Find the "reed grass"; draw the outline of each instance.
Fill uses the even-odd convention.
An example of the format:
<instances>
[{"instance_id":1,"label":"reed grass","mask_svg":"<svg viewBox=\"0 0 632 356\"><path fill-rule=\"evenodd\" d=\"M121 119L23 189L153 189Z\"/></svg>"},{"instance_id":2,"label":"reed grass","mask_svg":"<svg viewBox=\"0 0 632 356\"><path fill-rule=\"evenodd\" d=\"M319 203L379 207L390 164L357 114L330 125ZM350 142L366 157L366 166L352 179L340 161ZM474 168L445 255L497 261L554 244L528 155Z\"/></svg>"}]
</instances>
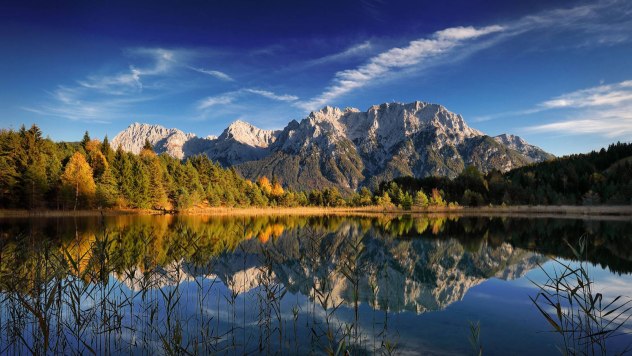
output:
<instances>
[{"instance_id":1,"label":"reed grass","mask_svg":"<svg viewBox=\"0 0 632 356\"><path fill-rule=\"evenodd\" d=\"M552 272L548 272L542 267L547 279L543 284L532 281L539 291L535 298L530 297L532 302L551 327L554 332L560 335L562 342L560 350L563 355L603 355L614 354L614 351L609 349L609 341L613 338L628 333L622 329L632 316L632 301L629 297L619 296L608 299L594 289L595 282L590 275L586 263L588 251L585 235L579 239L578 246L574 247L567 242L568 247L579 262L576 266L553 257L554 265ZM618 350L617 353L626 353L632 349L632 343L623 350Z\"/></svg>"}]
</instances>

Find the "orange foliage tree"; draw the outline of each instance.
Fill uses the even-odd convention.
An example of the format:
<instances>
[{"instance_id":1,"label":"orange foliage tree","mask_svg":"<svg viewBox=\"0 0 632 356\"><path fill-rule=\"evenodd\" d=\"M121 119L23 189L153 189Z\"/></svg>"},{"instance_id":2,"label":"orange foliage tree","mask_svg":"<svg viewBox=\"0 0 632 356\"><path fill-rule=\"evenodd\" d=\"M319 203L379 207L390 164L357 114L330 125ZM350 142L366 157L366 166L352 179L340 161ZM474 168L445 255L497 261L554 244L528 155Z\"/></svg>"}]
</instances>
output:
<instances>
[{"instance_id":1,"label":"orange foliage tree","mask_svg":"<svg viewBox=\"0 0 632 356\"><path fill-rule=\"evenodd\" d=\"M74 209L76 210L80 198L84 201L86 205L90 205L95 195L96 187L93 177L93 172L87 161L82 153L76 152L70 159L65 168L64 172L61 177L62 184L67 191L74 192Z\"/></svg>"}]
</instances>

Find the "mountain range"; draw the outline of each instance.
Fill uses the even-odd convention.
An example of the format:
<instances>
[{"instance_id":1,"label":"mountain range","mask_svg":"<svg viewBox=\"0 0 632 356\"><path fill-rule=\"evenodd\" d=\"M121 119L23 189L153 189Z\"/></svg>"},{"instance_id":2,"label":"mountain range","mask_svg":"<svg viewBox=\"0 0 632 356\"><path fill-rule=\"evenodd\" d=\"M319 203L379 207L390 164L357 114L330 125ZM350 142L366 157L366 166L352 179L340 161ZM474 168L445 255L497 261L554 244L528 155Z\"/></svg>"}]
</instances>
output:
<instances>
[{"instance_id":1,"label":"mountain range","mask_svg":"<svg viewBox=\"0 0 632 356\"><path fill-rule=\"evenodd\" d=\"M365 112L352 108L341 109L328 106L313 112L299 122L294 119L282 130L263 130L241 120L235 121L218 136L199 137L193 134L156 125L134 123L114 137L111 142L112 147L139 153L147 139L153 146L155 151L183 159L193 155L204 154L226 167L234 167L245 177L254 180L261 176L275 177L288 187L295 189L319 189L335 186L347 191L364 186L374 187L382 181L406 175L421 177L433 175L455 177L467 166L472 165L484 172L494 169L505 171L532 163L550 159L554 156L516 136L507 134L491 137L467 125L462 116L451 112L441 105L417 101L409 104L389 103L372 106Z\"/></svg>"},{"instance_id":2,"label":"mountain range","mask_svg":"<svg viewBox=\"0 0 632 356\"><path fill-rule=\"evenodd\" d=\"M407 311L418 313L441 310L464 298L469 289L491 278L510 280L519 278L546 261L544 257L506 243L495 245L484 241L474 250L468 249L455 238L436 239L424 238L395 239L389 234L376 229L366 230L356 223L347 221L337 226L335 230L318 236L323 240L314 240L299 231L286 231L271 244L265 245L257 239L243 240L235 251L222 254L202 265L184 261L174 261L150 273L137 270L131 279L129 275L121 275L117 277L132 290L139 291L145 288L159 288L175 285L201 277L211 280L219 280L234 294L248 293L260 286L262 278L272 277L274 281L280 283L293 294L299 293L306 296L315 296L315 288L329 288L329 297L334 305L352 306L356 297L362 303L367 303L376 309L394 312ZM358 295L354 297L353 286L349 278L340 272L348 259L349 241L363 241L362 259L359 264ZM267 257L262 251L269 251Z\"/></svg>"}]
</instances>

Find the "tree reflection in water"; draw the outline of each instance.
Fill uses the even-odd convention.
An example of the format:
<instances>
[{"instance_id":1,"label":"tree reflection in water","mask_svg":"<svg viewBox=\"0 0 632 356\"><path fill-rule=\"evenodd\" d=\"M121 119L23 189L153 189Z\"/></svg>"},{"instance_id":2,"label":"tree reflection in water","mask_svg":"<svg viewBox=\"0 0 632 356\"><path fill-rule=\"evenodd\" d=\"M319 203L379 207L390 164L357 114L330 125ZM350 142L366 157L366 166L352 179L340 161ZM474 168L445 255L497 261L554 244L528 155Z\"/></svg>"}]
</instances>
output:
<instances>
[{"instance_id":1,"label":"tree reflection in water","mask_svg":"<svg viewBox=\"0 0 632 356\"><path fill-rule=\"evenodd\" d=\"M388 216L374 217L305 217L301 216L231 217L118 216L104 218L22 219L0 220L0 298L0 353L147 353L155 351L168 354L247 353L273 352L294 353L392 353L407 342L400 339L398 325L392 322L392 313L439 311L464 298L469 289L491 278L515 279L546 261L542 254L572 258L559 241L575 239L588 232L593 252L587 259L620 273L632 270L628 223L588 222L573 220Z\"/></svg>"}]
</instances>

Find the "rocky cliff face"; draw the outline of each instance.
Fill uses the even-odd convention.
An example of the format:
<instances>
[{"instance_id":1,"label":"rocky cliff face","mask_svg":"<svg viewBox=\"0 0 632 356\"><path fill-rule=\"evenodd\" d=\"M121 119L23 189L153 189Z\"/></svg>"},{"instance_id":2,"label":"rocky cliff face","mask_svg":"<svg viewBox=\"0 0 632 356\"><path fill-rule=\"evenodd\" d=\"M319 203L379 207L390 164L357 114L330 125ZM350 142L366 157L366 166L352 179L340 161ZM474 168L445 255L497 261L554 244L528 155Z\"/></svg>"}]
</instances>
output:
<instances>
[{"instance_id":1,"label":"rocky cliff face","mask_svg":"<svg viewBox=\"0 0 632 356\"><path fill-rule=\"evenodd\" d=\"M237 120L230 125L217 139L210 142L208 146L203 152L214 160L218 161L225 166L233 166L244 162L262 159L270 153L269 147L276 141L279 131L267 130L263 130L241 120Z\"/></svg>"},{"instance_id":2,"label":"rocky cliff face","mask_svg":"<svg viewBox=\"0 0 632 356\"><path fill-rule=\"evenodd\" d=\"M521 137L509 134L503 134L494 137L495 140L501 144L522 154L531 159L535 162L547 160L554 158L553 155L546 152L540 148L529 144L523 139Z\"/></svg>"},{"instance_id":3,"label":"rocky cliff face","mask_svg":"<svg viewBox=\"0 0 632 356\"><path fill-rule=\"evenodd\" d=\"M177 129L168 129L158 125L154 125L135 123L114 137L111 142L111 147L117 150L119 146L124 150L138 154L142 149L146 140L150 142L154 147L154 149L157 153L161 153L165 152L174 157L182 159L194 152L197 147L191 149L189 146L197 146L198 138L192 133L187 134Z\"/></svg>"},{"instance_id":4,"label":"rocky cliff face","mask_svg":"<svg viewBox=\"0 0 632 356\"><path fill-rule=\"evenodd\" d=\"M175 129L166 129L160 126L133 124L112 140L112 146L135 152L139 152L147 138L158 153L165 152L179 159L202 153L226 166L235 166L246 178L255 179L263 175L276 177L287 186L296 189L322 188L335 186L347 190L354 190L362 186L373 186L382 181L405 175L421 177L432 175L455 176L470 164L482 171L497 169L504 171L537 161L551 159L551 155L513 135L502 135L492 138L468 126L462 117L449 111L444 106L416 101L408 104L390 103L373 106L365 112L349 108L343 110L332 107L326 107L310 114L300 122L292 121L282 130L276 131L259 129L243 121L235 121L217 138L200 138Z\"/></svg>"},{"instance_id":5,"label":"rocky cliff face","mask_svg":"<svg viewBox=\"0 0 632 356\"><path fill-rule=\"evenodd\" d=\"M415 102L408 104L390 103L372 107L365 113L353 108L342 110L330 107L312 113L300 122L293 121L278 135L278 139L270 146L268 155L257 161L251 161L237 166L244 176L254 178L263 175L277 177L289 186L294 188L311 187L321 188L335 186L348 190L354 190L361 186L375 186L381 181L404 175L421 177L432 175L455 176L470 164L485 172L492 169L507 170L546 158L541 155L529 156L522 152L529 147L538 149L534 146L515 146L519 151L468 126L460 115L456 115L440 105Z\"/></svg>"}]
</instances>

